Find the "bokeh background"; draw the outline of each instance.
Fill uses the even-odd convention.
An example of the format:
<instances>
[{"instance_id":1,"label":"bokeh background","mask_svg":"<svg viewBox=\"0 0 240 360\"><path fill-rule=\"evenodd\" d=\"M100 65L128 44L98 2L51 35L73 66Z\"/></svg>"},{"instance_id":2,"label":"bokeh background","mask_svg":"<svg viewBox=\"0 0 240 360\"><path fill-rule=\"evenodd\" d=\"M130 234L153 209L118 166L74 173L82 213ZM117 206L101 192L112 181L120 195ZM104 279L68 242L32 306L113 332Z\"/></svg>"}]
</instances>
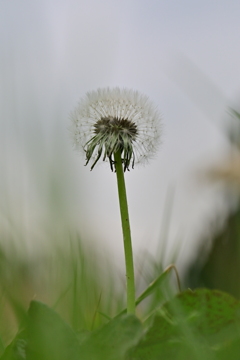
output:
<instances>
[{"instance_id":1,"label":"bokeh background","mask_svg":"<svg viewBox=\"0 0 240 360\"><path fill-rule=\"evenodd\" d=\"M230 130L238 120L228 109L239 110L240 85L239 59L240 3L236 0L202 1L116 0L50 0L0 1L0 229L2 261L2 274L10 288L12 275L6 264L13 258L18 274L49 278L49 272L61 277L64 261L59 261L59 269L53 259L69 252L75 253L74 247L80 238L83 244L98 256L108 259L120 273L124 273L124 260L115 175L106 164L98 166L91 172L89 167L84 167L84 159L73 150L68 131L70 114L80 98L88 91L107 86L129 87L144 93L155 103L162 115L163 130L161 147L155 157L147 166L138 167L126 174L134 252L138 268L137 274L141 273L143 258L151 258L153 262L164 267L174 260L183 276L191 263L206 254L198 247L205 241L210 252L212 234L223 228L229 213L237 207L238 194L237 189L209 177L209 170L227 161L233 148ZM31 299L35 290L30 289L27 294ZM31 264L37 265L38 270L32 271Z\"/></svg>"}]
</instances>

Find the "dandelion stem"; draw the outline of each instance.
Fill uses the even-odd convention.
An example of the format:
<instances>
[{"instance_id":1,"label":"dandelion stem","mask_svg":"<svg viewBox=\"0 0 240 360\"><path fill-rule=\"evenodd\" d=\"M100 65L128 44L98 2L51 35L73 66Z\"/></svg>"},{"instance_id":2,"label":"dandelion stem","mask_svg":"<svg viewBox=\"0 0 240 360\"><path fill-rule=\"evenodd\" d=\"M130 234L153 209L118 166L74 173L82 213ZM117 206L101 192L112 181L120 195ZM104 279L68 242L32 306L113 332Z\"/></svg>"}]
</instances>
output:
<instances>
[{"instance_id":1,"label":"dandelion stem","mask_svg":"<svg viewBox=\"0 0 240 360\"><path fill-rule=\"evenodd\" d=\"M120 210L121 216L123 237L124 245L125 259L126 271L127 293L127 313L135 313L135 286L134 273L133 258L131 238L130 224L129 219L127 199L125 183L124 174L122 163L121 155L120 150L114 154L114 156L116 173L118 186L118 190Z\"/></svg>"}]
</instances>

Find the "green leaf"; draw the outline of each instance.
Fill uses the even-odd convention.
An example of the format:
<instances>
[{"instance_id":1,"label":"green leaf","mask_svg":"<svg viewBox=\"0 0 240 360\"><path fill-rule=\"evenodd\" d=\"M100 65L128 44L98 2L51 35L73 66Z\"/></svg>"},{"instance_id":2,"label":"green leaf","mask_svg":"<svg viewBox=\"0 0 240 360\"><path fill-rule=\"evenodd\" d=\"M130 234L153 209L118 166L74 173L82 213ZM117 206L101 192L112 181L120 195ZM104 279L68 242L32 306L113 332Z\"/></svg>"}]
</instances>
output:
<instances>
[{"instance_id":1,"label":"green leaf","mask_svg":"<svg viewBox=\"0 0 240 360\"><path fill-rule=\"evenodd\" d=\"M26 360L103 360L118 360L123 359L128 350L137 344L142 335L143 330L142 325L138 319L133 315L124 315L112 320L102 328L93 332L76 334L59 316L56 312L40 302L32 301L30 307L29 312L29 321L27 330L28 338L28 343L26 349Z\"/></svg>"},{"instance_id":2,"label":"green leaf","mask_svg":"<svg viewBox=\"0 0 240 360\"><path fill-rule=\"evenodd\" d=\"M100 329L94 331L88 339L81 346L81 360L118 360L125 359L125 355L129 349L136 345L142 336L143 330L142 324L140 322L134 315L123 315L119 317L112 320L107 324Z\"/></svg>"},{"instance_id":3,"label":"green leaf","mask_svg":"<svg viewBox=\"0 0 240 360\"><path fill-rule=\"evenodd\" d=\"M240 302L229 295L215 290L200 289L195 291L188 290L178 295L161 307L152 324L145 336L136 347L132 353L131 360L138 360L171 359L177 360L182 359L214 359L217 354L223 353L224 348L229 348L234 342L234 346L238 346L240 338ZM227 358L229 360L236 358Z\"/></svg>"},{"instance_id":4,"label":"green leaf","mask_svg":"<svg viewBox=\"0 0 240 360\"><path fill-rule=\"evenodd\" d=\"M28 336L27 355L26 360L33 360L79 360L79 342L77 336L67 323L63 321L55 311L51 309L46 305L36 301L32 301L28 312L29 316L29 321L27 330Z\"/></svg>"}]
</instances>

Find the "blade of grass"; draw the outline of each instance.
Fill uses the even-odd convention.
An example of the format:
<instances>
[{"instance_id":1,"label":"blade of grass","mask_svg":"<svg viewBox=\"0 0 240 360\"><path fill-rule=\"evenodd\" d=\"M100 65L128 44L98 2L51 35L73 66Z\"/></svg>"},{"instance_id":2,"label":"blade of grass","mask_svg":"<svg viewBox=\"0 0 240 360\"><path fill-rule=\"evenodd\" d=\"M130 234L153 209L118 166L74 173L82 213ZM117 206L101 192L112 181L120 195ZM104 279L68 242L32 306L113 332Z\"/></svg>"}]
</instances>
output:
<instances>
[{"instance_id":1,"label":"blade of grass","mask_svg":"<svg viewBox=\"0 0 240 360\"><path fill-rule=\"evenodd\" d=\"M135 303L136 307L138 305L145 299L153 293L156 289L158 287L162 284L171 270L174 270L176 276L178 288L179 292L181 292L180 280L177 269L176 268L174 264L170 264L165 270L165 271L156 278L142 293L136 300ZM126 312L126 308L122 310L117 316L119 316Z\"/></svg>"}]
</instances>

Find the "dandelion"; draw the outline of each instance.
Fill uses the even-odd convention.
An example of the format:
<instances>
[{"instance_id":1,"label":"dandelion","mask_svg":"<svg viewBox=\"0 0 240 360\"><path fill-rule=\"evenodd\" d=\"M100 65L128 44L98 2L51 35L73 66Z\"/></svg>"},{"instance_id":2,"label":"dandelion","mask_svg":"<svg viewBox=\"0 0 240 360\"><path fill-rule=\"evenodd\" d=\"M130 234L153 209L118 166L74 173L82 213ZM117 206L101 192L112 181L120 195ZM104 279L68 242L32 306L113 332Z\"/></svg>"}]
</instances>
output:
<instances>
[{"instance_id":1,"label":"dandelion","mask_svg":"<svg viewBox=\"0 0 240 360\"><path fill-rule=\"evenodd\" d=\"M134 168L134 164L145 163L154 155L159 144L160 136L160 117L156 109L146 96L132 90L116 88L112 89L107 88L87 93L86 98L82 99L77 107L71 116L72 120L71 133L75 144L75 148L83 152L86 157L86 165L92 160L91 171L102 156L104 161L108 160L113 171L113 158L115 153L120 151L124 168L124 171L129 170L130 166Z\"/></svg>"},{"instance_id":2,"label":"dandelion","mask_svg":"<svg viewBox=\"0 0 240 360\"><path fill-rule=\"evenodd\" d=\"M82 99L78 106L72 114L71 134L73 138L76 149L82 150L86 157L86 165L91 161L91 171L102 156L104 162L108 159L112 171L116 171L124 246L126 272L127 294L127 313L135 313L135 287L133 258L131 236L124 172L138 163L144 163L154 155L159 144L160 136L160 117L156 109L146 96L140 94L136 91L116 88L112 89L107 88L87 93L86 98Z\"/></svg>"}]
</instances>

